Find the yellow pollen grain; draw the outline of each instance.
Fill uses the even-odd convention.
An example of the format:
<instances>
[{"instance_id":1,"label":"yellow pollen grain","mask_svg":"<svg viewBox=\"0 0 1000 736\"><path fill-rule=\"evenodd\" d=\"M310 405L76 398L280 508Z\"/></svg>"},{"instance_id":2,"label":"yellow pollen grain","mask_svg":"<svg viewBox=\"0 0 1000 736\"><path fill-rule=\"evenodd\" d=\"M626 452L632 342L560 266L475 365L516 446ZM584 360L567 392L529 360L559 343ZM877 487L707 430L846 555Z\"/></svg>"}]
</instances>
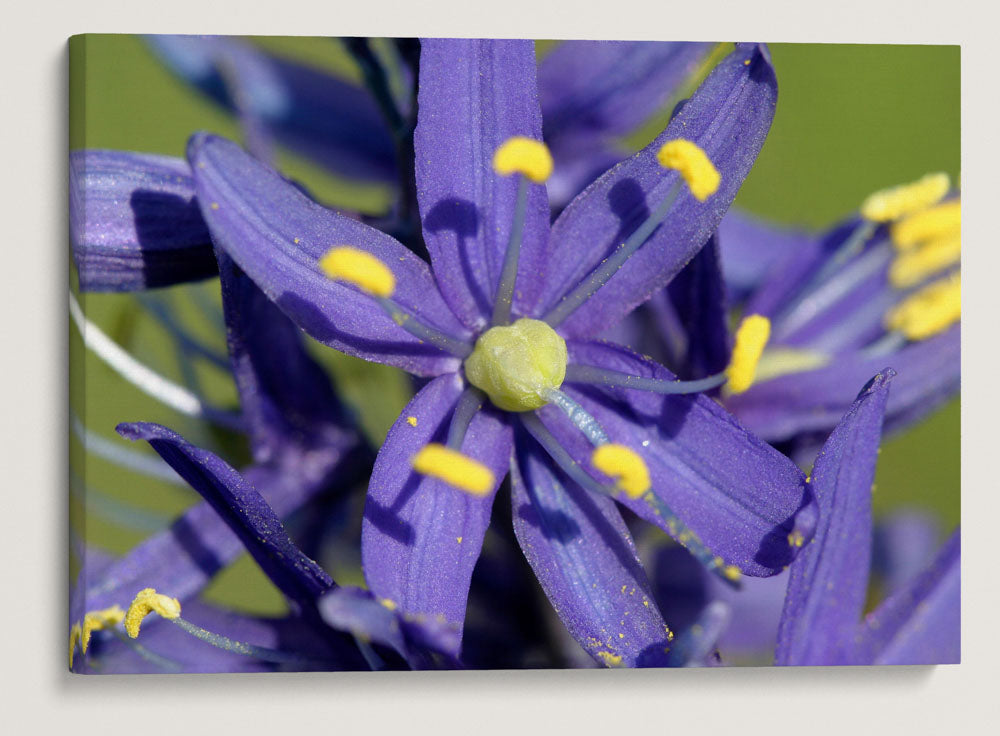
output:
<instances>
[{"instance_id":1,"label":"yellow pollen grain","mask_svg":"<svg viewBox=\"0 0 1000 736\"><path fill-rule=\"evenodd\" d=\"M787 540L790 546L800 548L804 545L805 541L804 535L799 531L797 530L792 532L787 536Z\"/></svg>"},{"instance_id":2,"label":"yellow pollen grain","mask_svg":"<svg viewBox=\"0 0 1000 736\"><path fill-rule=\"evenodd\" d=\"M338 246L329 250L319 261L320 270L331 279L350 283L368 294L381 297L391 297L395 288L395 277L386 264L368 252L349 246Z\"/></svg>"},{"instance_id":3,"label":"yellow pollen grain","mask_svg":"<svg viewBox=\"0 0 1000 736\"><path fill-rule=\"evenodd\" d=\"M461 544L463 540L463 537L461 536L457 536L456 539L458 544Z\"/></svg>"},{"instance_id":4,"label":"yellow pollen grain","mask_svg":"<svg viewBox=\"0 0 1000 736\"><path fill-rule=\"evenodd\" d=\"M961 274L955 274L933 283L904 300L886 314L885 325L889 330L897 330L909 339L917 341L929 338L943 331L959 320L961 316Z\"/></svg>"},{"instance_id":5,"label":"yellow pollen grain","mask_svg":"<svg viewBox=\"0 0 1000 736\"><path fill-rule=\"evenodd\" d=\"M152 588L147 588L140 591L133 600L124 616L124 625L129 636L134 639L138 637L143 619L150 613L155 612L165 619L175 619L180 616L181 604L177 599L158 593Z\"/></svg>"},{"instance_id":6,"label":"yellow pollen grain","mask_svg":"<svg viewBox=\"0 0 1000 736\"><path fill-rule=\"evenodd\" d=\"M535 183L544 183L551 175L553 168L553 160L550 152L546 145L540 141L519 135L508 139L496 149L493 159L493 169L502 176L509 176L518 172Z\"/></svg>"},{"instance_id":7,"label":"yellow pollen grain","mask_svg":"<svg viewBox=\"0 0 1000 736\"><path fill-rule=\"evenodd\" d=\"M418 423L418 420L416 416L409 416L406 420L408 424L412 427L417 427Z\"/></svg>"},{"instance_id":8,"label":"yellow pollen grain","mask_svg":"<svg viewBox=\"0 0 1000 736\"><path fill-rule=\"evenodd\" d=\"M301 241L299 240L301 239L297 237L293 239L293 243L295 244L299 244Z\"/></svg>"},{"instance_id":9,"label":"yellow pollen grain","mask_svg":"<svg viewBox=\"0 0 1000 736\"><path fill-rule=\"evenodd\" d=\"M608 651L599 651L596 655L607 668L618 668L622 666L623 662L623 657Z\"/></svg>"},{"instance_id":10,"label":"yellow pollen grain","mask_svg":"<svg viewBox=\"0 0 1000 736\"><path fill-rule=\"evenodd\" d=\"M720 174L703 149L694 142L684 139L677 139L666 142L658 151L657 158L662 167L677 170L684 179L694 197L702 202L717 191L721 180Z\"/></svg>"},{"instance_id":11,"label":"yellow pollen grain","mask_svg":"<svg viewBox=\"0 0 1000 736\"><path fill-rule=\"evenodd\" d=\"M217 202L212 202L210 206L212 210L218 210L220 206Z\"/></svg>"},{"instance_id":12,"label":"yellow pollen grain","mask_svg":"<svg viewBox=\"0 0 1000 736\"><path fill-rule=\"evenodd\" d=\"M890 229L891 240L898 250L906 250L919 244L949 235L961 233L961 199L954 199L923 210L907 217L893 224Z\"/></svg>"},{"instance_id":13,"label":"yellow pollen grain","mask_svg":"<svg viewBox=\"0 0 1000 736\"><path fill-rule=\"evenodd\" d=\"M727 565L722 568L722 575L732 582L737 582L742 578L742 572L736 565Z\"/></svg>"},{"instance_id":14,"label":"yellow pollen grain","mask_svg":"<svg viewBox=\"0 0 1000 736\"><path fill-rule=\"evenodd\" d=\"M458 489L476 496L485 496L493 489L495 482L494 472L480 462L444 445L431 443L421 448L412 461L413 468L419 473L440 479Z\"/></svg>"},{"instance_id":15,"label":"yellow pollen grain","mask_svg":"<svg viewBox=\"0 0 1000 736\"><path fill-rule=\"evenodd\" d=\"M636 499L640 497L650 488L651 484L648 468L642 458L633 450L623 445L612 443L606 443L594 449L591 460L594 466L602 472L616 479L618 488L625 492L629 498Z\"/></svg>"},{"instance_id":16,"label":"yellow pollen grain","mask_svg":"<svg viewBox=\"0 0 1000 736\"><path fill-rule=\"evenodd\" d=\"M860 208L861 215L872 222L887 222L911 215L937 203L947 194L950 186L950 179L946 173L934 173L926 175L917 181L878 191L866 198Z\"/></svg>"},{"instance_id":17,"label":"yellow pollen grain","mask_svg":"<svg viewBox=\"0 0 1000 736\"><path fill-rule=\"evenodd\" d=\"M380 598L379 603L389 611L395 611L398 607L395 601L387 598Z\"/></svg>"},{"instance_id":18,"label":"yellow pollen grain","mask_svg":"<svg viewBox=\"0 0 1000 736\"><path fill-rule=\"evenodd\" d=\"M960 262L961 258L961 234L954 234L939 238L901 253L893 260L888 272L890 283L896 288L908 288L916 285L933 275Z\"/></svg>"},{"instance_id":19,"label":"yellow pollen grain","mask_svg":"<svg viewBox=\"0 0 1000 736\"><path fill-rule=\"evenodd\" d=\"M755 314L745 318L737 330L730 363L726 370L728 380L727 388L730 393L737 394L744 392L751 387L755 379L757 367L770 335L770 322L768 318Z\"/></svg>"},{"instance_id":20,"label":"yellow pollen grain","mask_svg":"<svg viewBox=\"0 0 1000 736\"><path fill-rule=\"evenodd\" d=\"M112 628L121 622L125 618L125 613L120 606L116 605L109 608L89 612L85 614L81 631L81 649L83 653L87 652L93 631Z\"/></svg>"}]
</instances>

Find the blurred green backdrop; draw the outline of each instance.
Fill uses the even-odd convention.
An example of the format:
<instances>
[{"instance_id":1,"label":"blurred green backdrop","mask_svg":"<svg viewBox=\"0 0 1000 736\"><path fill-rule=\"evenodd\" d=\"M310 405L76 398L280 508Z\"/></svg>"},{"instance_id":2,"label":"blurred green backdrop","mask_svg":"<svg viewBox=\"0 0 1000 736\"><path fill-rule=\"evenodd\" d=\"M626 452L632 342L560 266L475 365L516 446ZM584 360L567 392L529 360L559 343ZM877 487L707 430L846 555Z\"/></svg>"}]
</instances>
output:
<instances>
[{"instance_id":1,"label":"blurred green backdrop","mask_svg":"<svg viewBox=\"0 0 1000 736\"><path fill-rule=\"evenodd\" d=\"M736 201L741 208L783 222L819 228L849 213L873 190L914 179L929 171L943 170L957 178L960 161L959 47L772 44L771 48L779 82L779 102L773 128L757 163ZM182 155L190 133L204 128L239 140L240 132L233 119L165 71L136 36L92 35L72 50L70 148L97 147ZM90 544L115 553L122 553L194 501L195 494L181 485L153 481L83 452L78 436L71 441L72 531ZM957 399L905 435L884 442L874 495L877 514L902 506L927 508L940 516L944 533L959 523L959 403ZM218 450L237 467L248 459L246 448L237 438L177 414L138 392L83 348L78 332L71 330L71 404L86 429L137 453L151 454L148 448L119 441L112 428L119 422L139 419L166 423L196 443ZM313 344L315 354L330 368L348 402L359 412L366 432L379 442L410 395L409 382L396 370L363 363ZM167 332L130 295L87 295L82 300L86 314L139 359L175 380L182 381L185 369ZM282 151L278 161L286 173L304 182L317 198L335 206L373 212L385 208L390 193L377 186L358 186L337 180L301 159ZM207 596L256 613L281 613L284 601L246 556L214 583ZM154 297L179 311L187 327L224 355L222 332L205 315L219 309L216 281L161 291ZM359 73L340 46L323 38L272 38L255 40L275 52L359 81ZM202 362L193 366L202 391L216 403L235 405L235 392L228 375ZM338 560L329 571L343 582L360 583L356 560Z\"/></svg>"}]
</instances>

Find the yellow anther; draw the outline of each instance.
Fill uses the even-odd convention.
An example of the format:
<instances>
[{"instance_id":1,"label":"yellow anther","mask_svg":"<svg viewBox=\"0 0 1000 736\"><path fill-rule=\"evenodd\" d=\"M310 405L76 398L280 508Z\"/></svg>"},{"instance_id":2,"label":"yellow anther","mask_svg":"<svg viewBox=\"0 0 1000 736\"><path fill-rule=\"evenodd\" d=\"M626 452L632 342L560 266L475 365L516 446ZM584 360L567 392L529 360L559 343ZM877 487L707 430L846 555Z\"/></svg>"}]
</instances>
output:
<instances>
[{"instance_id":1,"label":"yellow anther","mask_svg":"<svg viewBox=\"0 0 1000 736\"><path fill-rule=\"evenodd\" d=\"M495 152L493 160L493 169L501 175L506 176L519 173L535 183L544 183L552 173L553 167L553 160L550 152L546 145L540 141L519 135L506 140Z\"/></svg>"},{"instance_id":2,"label":"yellow anther","mask_svg":"<svg viewBox=\"0 0 1000 736\"><path fill-rule=\"evenodd\" d=\"M641 497L651 486L649 471L643 459L633 450L623 445L610 443L598 446L593 450L591 461L596 468L607 475L616 478L618 487L630 498L635 499Z\"/></svg>"},{"instance_id":3,"label":"yellow anther","mask_svg":"<svg viewBox=\"0 0 1000 736\"><path fill-rule=\"evenodd\" d=\"M81 649L83 653L87 652L93 631L108 629L118 625L125 618L125 613L118 604L106 609L93 611L85 614L81 631Z\"/></svg>"},{"instance_id":4,"label":"yellow anther","mask_svg":"<svg viewBox=\"0 0 1000 736\"><path fill-rule=\"evenodd\" d=\"M75 651L77 642L81 639L81 626L79 622L72 624L69 639L69 667L72 668L74 660Z\"/></svg>"},{"instance_id":5,"label":"yellow anther","mask_svg":"<svg viewBox=\"0 0 1000 736\"><path fill-rule=\"evenodd\" d=\"M165 619L175 619L180 616L181 605L178 600L156 592L154 588L147 588L142 590L136 595L125 614L124 623L128 635L133 639L138 637L142 621L150 612L155 612Z\"/></svg>"},{"instance_id":6,"label":"yellow anther","mask_svg":"<svg viewBox=\"0 0 1000 736\"><path fill-rule=\"evenodd\" d=\"M495 487L495 475L488 467L458 451L437 443L432 443L423 447L412 459L412 467L419 473L440 479L458 489L477 496L485 496Z\"/></svg>"},{"instance_id":7,"label":"yellow anther","mask_svg":"<svg viewBox=\"0 0 1000 736\"><path fill-rule=\"evenodd\" d=\"M757 366L770 335L770 322L768 318L755 314L745 318L737 330L730 363L726 370L728 379L727 388L733 394L738 394L748 390L755 380Z\"/></svg>"},{"instance_id":8,"label":"yellow anther","mask_svg":"<svg viewBox=\"0 0 1000 736\"><path fill-rule=\"evenodd\" d=\"M860 207L861 215L872 222L887 222L911 215L937 203L947 194L951 183L946 173L928 174L914 182L879 191L867 197Z\"/></svg>"},{"instance_id":9,"label":"yellow anther","mask_svg":"<svg viewBox=\"0 0 1000 736\"><path fill-rule=\"evenodd\" d=\"M599 651L596 655L607 668L618 668L623 666L623 656L615 654L609 651Z\"/></svg>"},{"instance_id":10,"label":"yellow anther","mask_svg":"<svg viewBox=\"0 0 1000 736\"><path fill-rule=\"evenodd\" d=\"M657 159L662 167L679 171L687 184L693 196L701 202L717 191L721 180L720 174L703 149L693 142L685 139L676 139L667 142L658 150Z\"/></svg>"},{"instance_id":11,"label":"yellow anther","mask_svg":"<svg viewBox=\"0 0 1000 736\"><path fill-rule=\"evenodd\" d=\"M369 294L381 297L391 297L395 288L395 278L391 270L379 259L366 251L348 246L337 246L328 251L319 261L320 268L329 278L350 283Z\"/></svg>"},{"instance_id":12,"label":"yellow anther","mask_svg":"<svg viewBox=\"0 0 1000 736\"><path fill-rule=\"evenodd\" d=\"M892 263L889 270L889 281L895 288L908 288L916 285L938 272L959 263L961 256L961 234L945 236L899 254Z\"/></svg>"},{"instance_id":13,"label":"yellow anther","mask_svg":"<svg viewBox=\"0 0 1000 736\"><path fill-rule=\"evenodd\" d=\"M891 330L897 330L911 340L923 340L942 332L961 318L961 277L959 273L935 282L909 297L888 312L885 319L885 326Z\"/></svg>"},{"instance_id":14,"label":"yellow anther","mask_svg":"<svg viewBox=\"0 0 1000 736\"><path fill-rule=\"evenodd\" d=\"M923 210L907 217L891 226L890 233L892 241L898 250L906 250L920 243L939 239L945 236L961 234L961 200L954 199Z\"/></svg>"}]
</instances>

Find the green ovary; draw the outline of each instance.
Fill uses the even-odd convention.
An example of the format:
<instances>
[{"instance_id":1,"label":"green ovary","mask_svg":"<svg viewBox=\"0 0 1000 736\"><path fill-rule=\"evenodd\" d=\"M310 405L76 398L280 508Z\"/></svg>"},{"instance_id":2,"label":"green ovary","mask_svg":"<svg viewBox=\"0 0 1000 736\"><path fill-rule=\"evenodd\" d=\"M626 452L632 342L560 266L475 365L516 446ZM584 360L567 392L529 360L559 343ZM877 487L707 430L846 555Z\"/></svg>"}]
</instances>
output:
<instances>
[{"instance_id":1,"label":"green ovary","mask_svg":"<svg viewBox=\"0 0 1000 736\"><path fill-rule=\"evenodd\" d=\"M465 361L465 374L469 382L486 393L494 405L508 411L522 412L539 408L548 402L547 395L550 390L558 389L565 377L567 362L566 342L545 322L523 318L508 326L493 327L480 336L471 355Z\"/></svg>"}]
</instances>

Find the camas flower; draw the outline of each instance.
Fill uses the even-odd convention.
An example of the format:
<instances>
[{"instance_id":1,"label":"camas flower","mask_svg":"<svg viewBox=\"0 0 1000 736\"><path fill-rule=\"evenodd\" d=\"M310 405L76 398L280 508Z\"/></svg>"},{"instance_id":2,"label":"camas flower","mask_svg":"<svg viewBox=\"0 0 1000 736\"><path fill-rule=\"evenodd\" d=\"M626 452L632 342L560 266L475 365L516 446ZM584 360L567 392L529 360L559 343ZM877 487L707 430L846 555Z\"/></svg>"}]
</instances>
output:
<instances>
[{"instance_id":1,"label":"camas flower","mask_svg":"<svg viewBox=\"0 0 1000 736\"><path fill-rule=\"evenodd\" d=\"M415 150L417 193L431 268L391 237L314 204L295 187L227 141L203 133L192 138L188 153L200 206L214 241L298 326L328 346L429 378L391 429L373 469L361 535L365 577L375 597L406 616L440 621L461 632L469 586L497 488L511 469L514 529L528 561L570 632L600 665L664 664L670 638L614 500L673 535L707 566L725 577L773 575L795 556L789 534L808 536L813 514L796 514L810 503L802 474L788 460L745 430L715 402L694 392L752 372L753 345L739 351L731 371L694 385L679 383L664 368L622 348L589 339L628 314L683 267L714 231L757 155L773 116L777 84L765 48L743 44L719 65L652 145L607 172L576 199L550 228L544 185L552 165L542 136L531 42L423 41ZM745 335L761 338L760 326Z\"/></svg>"}]
</instances>

